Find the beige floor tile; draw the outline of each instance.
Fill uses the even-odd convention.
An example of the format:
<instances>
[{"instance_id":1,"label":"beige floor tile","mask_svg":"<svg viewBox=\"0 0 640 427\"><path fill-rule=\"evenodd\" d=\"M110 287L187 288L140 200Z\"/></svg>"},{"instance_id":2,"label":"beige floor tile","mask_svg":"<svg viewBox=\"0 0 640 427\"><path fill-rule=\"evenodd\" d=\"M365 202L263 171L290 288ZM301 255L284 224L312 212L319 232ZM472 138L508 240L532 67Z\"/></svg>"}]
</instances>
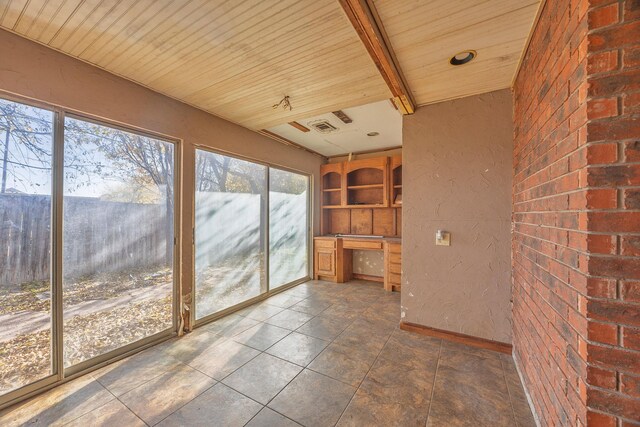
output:
<instances>
[{"instance_id":1,"label":"beige floor tile","mask_svg":"<svg viewBox=\"0 0 640 427\"><path fill-rule=\"evenodd\" d=\"M115 426L138 427L145 427L146 424L117 399L112 401L80 417L65 425L67 427L108 427Z\"/></svg>"},{"instance_id":2,"label":"beige floor tile","mask_svg":"<svg viewBox=\"0 0 640 427\"><path fill-rule=\"evenodd\" d=\"M308 427L325 426L333 426L337 422L356 390L355 388L338 381L308 370L303 370L268 406L272 409L301 424Z\"/></svg>"},{"instance_id":3,"label":"beige floor tile","mask_svg":"<svg viewBox=\"0 0 640 427\"><path fill-rule=\"evenodd\" d=\"M263 353L240 368L223 380L223 383L262 404L266 404L282 390L303 368L299 366L265 353Z\"/></svg>"},{"instance_id":4,"label":"beige floor tile","mask_svg":"<svg viewBox=\"0 0 640 427\"><path fill-rule=\"evenodd\" d=\"M233 341L226 341L207 350L199 355L188 364L194 368L217 380L221 380L246 363L258 355L260 351Z\"/></svg>"},{"instance_id":5,"label":"beige floor tile","mask_svg":"<svg viewBox=\"0 0 640 427\"><path fill-rule=\"evenodd\" d=\"M318 372L340 381L351 385L357 387L364 378L371 366L370 362L364 360L354 355L349 353L348 349L341 348L335 344L331 344L309 364L308 369Z\"/></svg>"},{"instance_id":6,"label":"beige floor tile","mask_svg":"<svg viewBox=\"0 0 640 427\"><path fill-rule=\"evenodd\" d=\"M211 426L240 427L244 425L261 410L263 406L226 386L222 383L218 383L169 416L158 425L163 427L174 426Z\"/></svg>"},{"instance_id":7,"label":"beige floor tile","mask_svg":"<svg viewBox=\"0 0 640 427\"><path fill-rule=\"evenodd\" d=\"M148 381L182 364L180 361L161 352L155 351L155 348L151 348L123 360L107 366L91 374L97 380L112 393L117 396L135 388Z\"/></svg>"},{"instance_id":8,"label":"beige floor tile","mask_svg":"<svg viewBox=\"0 0 640 427\"><path fill-rule=\"evenodd\" d=\"M298 427L301 426L297 423L270 409L265 406L245 427Z\"/></svg>"},{"instance_id":9,"label":"beige floor tile","mask_svg":"<svg viewBox=\"0 0 640 427\"><path fill-rule=\"evenodd\" d=\"M292 310L308 314L313 316L317 316L319 314L323 311L332 305L328 303L315 302L308 300L304 300L288 308Z\"/></svg>"},{"instance_id":10,"label":"beige floor tile","mask_svg":"<svg viewBox=\"0 0 640 427\"><path fill-rule=\"evenodd\" d=\"M115 399L115 397L90 376L84 376L35 397L23 403L6 409L0 412L0 426L18 426L22 425L37 426L56 426L65 424Z\"/></svg>"},{"instance_id":11,"label":"beige floor tile","mask_svg":"<svg viewBox=\"0 0 640 427\"><path fill-rule=\"evenodd\" d=\"M159 345L154 347L154 351L161 353L171 358L174 358L184 363L189 363L198 356L209 349L228 340L228 338L219 336L201 329L197 329L181 337L172 339Z\"/></svg>"},{"instance_id":12,"label":"beige floor tile","mask_svg":"<svg viewBox=\"0 0 640 427\"><path fill-rule=\"evenodd\" d=\"M265 351L268 353L301 366L307 366L329 343L329 342L316 338L294 332L292 333Z\"/></svg>"},{"instance_id":13,"label":"beige floor tile","mask_svg":"<svg viewBox=\"0 0 640 427\"><path fill-rule=\"evenodd\" d=\"M227 337L232 337L243 332L259 323L260 321L234 314L230 315L222 318L201 327L204 330L217 335Z\"/></svg>"},{"instance_id":14,"label":"beige floor tile","mask_svg":"<svg viewBox=\"0 0 640 427\"><path fill-rule=\"evenodd\" d=\"M188 366L180 366L118 397L127 407L148 424L154 425L178 409L215 384L216 381Z\"/></svg>"},{"instance_id":15,"label":"beige floor tile","mask_svg":"<svg viewBox=\"0 0 640 427\"><path fill-rule=\"evenodd\" d=\"M283 308L268 304L268 303L263 302L248 307L236 313L237 314L254 320L261 321L261 322L279 313L284 310Z\"/></svg>"},{"instance_id":16,"label":"beige floor tile","mask_svg":"<svg viewBox=\"0 0 640 427\"><path fill-rule=\"evenodd\" d=\"M313 318L313 316L303 313L287 309L268 319L264 322L266 323L291 330L295 330Z\"/></svg>"},{"instance_id":17,"label":"beige floor tile","mask_svg":"<svg viewBox=\"0 0 640 427\"><path fill-rule=\"evenodd\" d=\"M424 366L419 368L398 364L391 360L378 359L362 383L361 389L371 395L387 402L393 402L405 405L421 406L429 403L436 373L437 360L425 361Z\"/></svg>"},{"instance_id":18,"label":"beige floor tile","mask_svg":"<svg viewBox=\"0 0 640 427\"><path fill-rule=\"evenodd\" d=\"M374 395L371 395L359 389L356 394L345 411L337 425L341 427L382 426L389 427L420 427L424 426L427 418L428 408L428 402L418 405L397 402L392 400L382 399Z\"/></svg>"},{"instance_id":19,"label":"beige floor tile","mask_svg":"<svg viewBox=\"0 0 640 427\"><path fill-rule=\"evenodd\" d=\"M303 300L304 298L283 294L278 294L265 300L268 304L276 306L283 308L288 308L297 303Z\"/></svg>"},{"instance_id":20,"label":"beige floor tile","mask_svg":"<svg viewBox=\"0 0 640 427\"><path fill-rule=\"evenodd\" d=\"M236 342L249 346L258 350L264 351L265 350L283 338L291 332L290 330L278 327L270 324L261 323L252 327L231 339Z\"/></svg>"},{"instance_id":21,"label":"beige floor tile","mask_svg":"<svg viewBox=\"0 0 640 427\"><path fill-rule=\"evenodd\" d=\"M349 324L341 320L323 317L315 317L297 329L297 332L307 335L326 340L332 340L338 336Z\"/></svg>"}]
</instances>

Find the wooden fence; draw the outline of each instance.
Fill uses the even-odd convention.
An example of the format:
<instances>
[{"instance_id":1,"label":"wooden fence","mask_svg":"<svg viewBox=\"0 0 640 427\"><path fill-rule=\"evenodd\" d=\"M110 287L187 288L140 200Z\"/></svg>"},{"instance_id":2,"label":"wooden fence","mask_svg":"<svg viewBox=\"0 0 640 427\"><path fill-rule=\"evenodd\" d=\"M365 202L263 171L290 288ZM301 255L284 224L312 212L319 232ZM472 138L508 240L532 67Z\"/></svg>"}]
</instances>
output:
<instances>
[{"instance_id":1,"label":"wooden fence","mask_svg":"<svg viewBox=\"0 0 640 427\"><path fill-rule=\"evenodd\" d=\"M145 204L110 202L93 198L64 197L64 277L77 277L98 272L120 271L129 268L142 268L166 264L166 253L167 235L173 230L168 225L165 204ZM43 280L49 278L50 232L50 197L38 195L11 195L0 195L0 276L0 286Z\"/></svg>"}]
</instances>

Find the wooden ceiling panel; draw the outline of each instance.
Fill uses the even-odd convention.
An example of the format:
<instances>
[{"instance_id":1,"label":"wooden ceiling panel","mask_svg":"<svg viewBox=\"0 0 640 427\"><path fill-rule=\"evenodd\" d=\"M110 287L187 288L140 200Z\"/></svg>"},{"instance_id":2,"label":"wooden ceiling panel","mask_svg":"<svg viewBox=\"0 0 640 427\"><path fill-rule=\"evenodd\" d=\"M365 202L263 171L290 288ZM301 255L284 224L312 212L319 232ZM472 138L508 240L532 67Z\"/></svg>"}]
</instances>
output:
<instances>
[{"instance_id":1,"label":"wooden ceiling panel","mask_svg":"<svg viewBox=\"0 0 640 427\"><path fill-rule=\"evenodd\" d=\"M406 1L372 0L381 19L400 66L418 105L422 105L510 87L539 5L540 0L434 0L430 1L416 0ZM450 57L463 50L476 50L478 57L466 65L456 67L449 64Z\"/></svg>"},{"instance_id":2,"label":"wooden ceiling panel","mask_svg":"<svg viewBox=\"0 0 640 427\"><path fill-rule=\"evenodd\" d=\"M386 99L391 94L336 0L135 0L0 0L0 26L180 100L253 129L260 129L329 111ZM271 108L285 95L290 95L293 111Z\"/></svg>"}]
</instances>

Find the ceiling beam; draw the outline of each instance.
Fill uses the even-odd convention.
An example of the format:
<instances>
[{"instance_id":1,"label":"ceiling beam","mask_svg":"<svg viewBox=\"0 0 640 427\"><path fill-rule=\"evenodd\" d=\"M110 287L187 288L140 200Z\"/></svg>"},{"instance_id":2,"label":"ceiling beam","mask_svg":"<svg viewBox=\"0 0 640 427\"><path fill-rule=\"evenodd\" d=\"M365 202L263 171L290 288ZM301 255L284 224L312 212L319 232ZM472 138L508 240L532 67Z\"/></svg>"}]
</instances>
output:
<instances>
[{"instance_id":1,"label":"ceiling beam","mask_svg":"<svg viewBox=\"0 0 640 427\"><path fill-rule=\"evenodd\" d=\"M339 2L386 83L393 96L393 102L403 114L412 114L415 110L415 103L394 54L372 0L339 0Z\"/></svg>"}]
</instances>

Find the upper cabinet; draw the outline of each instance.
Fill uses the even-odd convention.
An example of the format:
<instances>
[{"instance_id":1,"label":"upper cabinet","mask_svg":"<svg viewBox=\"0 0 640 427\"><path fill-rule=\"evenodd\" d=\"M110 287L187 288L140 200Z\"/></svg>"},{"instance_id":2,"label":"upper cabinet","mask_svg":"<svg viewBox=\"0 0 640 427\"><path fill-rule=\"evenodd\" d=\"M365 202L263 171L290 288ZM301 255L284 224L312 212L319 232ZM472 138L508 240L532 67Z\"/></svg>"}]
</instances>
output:
<instances>
[{"instance_id":1,"label":"upper cabinet","mask_svg":"<svg viewBox=\"0 0 640 427\"><path fill-rule=\"evenodd\" d=\"M344 163L344 171L343 186L346 190L346 206L359 208L372 207L389 207L388 157L381 157L369 159L357 160Z\"/></svg>"},{"instance_id":2,"label":"upper cabinet","mask_svg":"<svg viewBox=\"0 0 640 427\"><path fill-rule=\"evenodd\" d=\"M402 156L391 156L390 163L390 169L389 167L390 175L390 203L391 207L402 207Z\"/></svg>"},{"instance_id":3,"label":"upper cabinet","mask_svg":"<svg viewBox=\"0 0 640 427\"><path fill-rule=\"evenodd\" d=\"M343 178L343 163L323 164L320 170L321 176L322 206L325 208L340 207L344 206L344 192L342 184Z\"/></svg>"}]
</instances>

